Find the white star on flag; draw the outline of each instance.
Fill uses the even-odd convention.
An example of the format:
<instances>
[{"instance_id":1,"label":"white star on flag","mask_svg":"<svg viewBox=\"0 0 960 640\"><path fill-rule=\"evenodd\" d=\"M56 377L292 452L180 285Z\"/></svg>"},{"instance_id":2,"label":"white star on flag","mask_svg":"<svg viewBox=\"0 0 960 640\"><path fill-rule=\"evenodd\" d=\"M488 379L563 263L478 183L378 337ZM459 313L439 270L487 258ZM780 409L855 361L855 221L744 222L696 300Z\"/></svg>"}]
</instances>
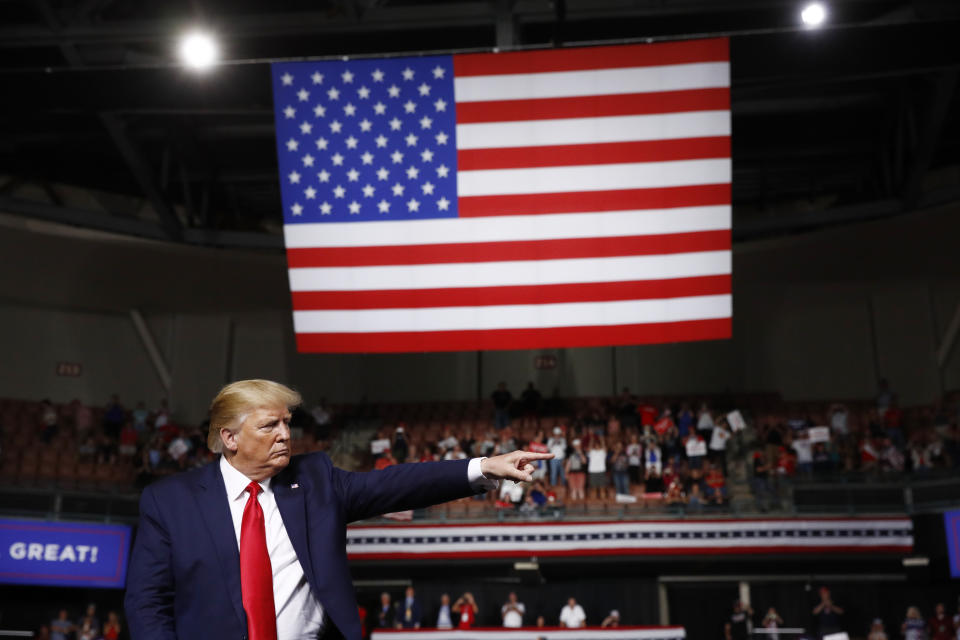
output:
<instances>
[{"instance_id":1,"label":"white star on flag","mask_svg":"<svg viewBox=\"0 0 960 640\"><path fill-rule=\"evenodd\" d=\"M442 164L436 168L437 173L439 178L443 178L447 177L449 172L449 168Z\"/></svg>"},{"instance_id":2,"label":"white star on flag","mask_svg":"<svg viewBox=\"0 0 960 640\"><path fill-rule=\"evenodd\" d=\"M368 99L370 94L370 89L365 86L361 86L358 90L358 97L362 99Z\"/></svg>"},{"instance_id":3,"label":"white star on flag","mask_svg":"<svg viewBox=\"0 0 960 640\"><path fill-rule=\"evenodd\" d=\"M392 162L398 164L402 162L404 154L397 150L398 151L394 151L391 155Z\"/></svg>"},{"instance_id":4,"label":"white star on flag","mask_svg":"<svg viewBox=\"0 0 960 640\"><path fill-rule=\"evenodd\" d=\"M386 106L381 102L377 102L374 106L374 111L376 115L384 115L386 111Z\"/></svg>"},{"instance_id":5,"label":"white star on flag","mask_svg":"<svg viewBox=\"0 0 960 640\"><path fill-rule=\"evenodd\" d=\"M292 85L293 77L293 76L288 73L284 73L282 77L281 76L282 84L286 86Z\"/></svg>"},{"instance_id":6,"label":"white star on flag","mask_svg":"<svg viewBox=\"0 0 960 640\"><path fill-rule=\"evenodd\" d=\"M406 170L406 174L409 179L416 179L419 174L419 169L412 165Z\"/></svg>"},{"instance_id":7,"label":"white star on flag","mask_svg":"<svg viewBox=\"0 0 960 640\"><path fill-rule=\"evenodd\" d=\"M437 202L438 209L441 211L447 211L449 207L450 201L445 197L441 197Z\"/></svg>"},{"instance_id":8,"label":"white star on flag","mask_svg":"<svg viewBox=\"0 0 960 640\"><path fill-rule=\"evenodd\" d=\"M307 167L312 167L314 163L314 158L312 155L308 154L302 158L303 165Z\"/></svg>"},{"instance_id":9,"label":"white star on flag","mask_svg":"<svg viewBox=\"0 0 960 640\"><path fill-rule=\"evenodd\" d=\"M328 202L324 201L320 206L320 210L322 215L330 215L332 210L332 206Z\"/></svg>"},{"instance_id":10,"label":"white star on flag","mask_svg":"<svg viewBox=\"0 0 960 640\"><path fill-rule=\"evenodd\" d=\"M328 142L325 138L321 137L316 140L316 145L318 150L326 150L328 146Z\"/></svg>"},{"instance_id":11,"label":"white star on flag","mask_svg":"<svg viewBox=\"0 0 960 640\"><path fill-rule=\"evenodd\" d=\"M447 134L440 132L435 137L436 141L438 145L446 145L448 138Z\"/></svg>"},{"instance_id":12,"label":"white star on flag","mask_svg":"<svg viewBox=\"0 0 960 640\"><path fill-rule=\"evenodd\" d=\"M326 110L324 106L318 104L314 108L315 117L321 117L325 116L325 114Z\"/></svg>"},{"instance_id":13,"label":"white star on flag","mask_svg":"<svg viewBox=\"0 0 960 640\"><path fill-rule=\"evenodd\" d=\"M372 165L373 156L369 151L362 153L361 158L363 165Z\"/></svg>"},{"instance_id":14,"label":"white star on flag","mask_svg":"<svg viewBox=\"0 0 960 640\"><path fill-rule=\"evenodd\" d=\"M340 133L343 125L339 121L335 120L329 124L332 133Z\"/></svg>"},{"instance_id":15,"label":"white star on flag","mask_svg":"<svg viewBox=\"0 0 960 640\"><path fill-rule=\"evenodd\" d=\"M360 123L360 128L362 132L370 132L372 126L372 122L365 118Z\"/></svg>"},{"instance_id":16,"label":"white star on flag","mask_svg":"<svg viewBox=\"0 0 960 640\"><path fill-rule=\"evenodd\" d=\"M305 102L309 99L309 92L305 89L301 88L297 93L297 96L300 101Z\"/></svg>"},{"instance_id":17,"label":"white star on flag","mask_svg":"<svg viewBox=\"0 0 960 640\"><path fill-rule=\"evenodd\" d=\"M416 104L413 102L408 100L403 106L406 113L410 113L411 114L415 112L416 108Z\"/></svg>"},{"instance_id":18,"label":"white star on flag","mask_svg":"<svg viewBox=\"0 0 960 640\"><path fill-rule=\"evenodd\" d=\"M387 144L388 140L386 137L381 134L375 140L376 146L379 148L385 148Z\"/></svg>"},{"instance_id":19,"label":"white star on flag","mask_svg":"<svg viewBox=\"0 0 960 640\"><path fill-rule=\"evenodd\" d=\"M306 198L309 199L314 199L316 195L316 190L312 187L308 187L304 192Z\"/></svg>"},{"instance_id":20,"label":"white star on flag","mask_svg":"<svg viewBox=\"0 0 960 640\"><path fill-rule=\"evenodd\" d=\"M431 128L433 120L427 116L425 116L419 120L422 129L427 129Z\"/></svg>"},{"instance_id":21,"label":"white star on flag","mask_svg":"<svg viewBox=\"0 0 960 640\"><path fill-rule=\"evenodd\" d=\"M294 151L298 150L299 142L295 139L291 138L286 142L286 146L289 151Z\"/></svg>"},{"instance_id":22,"label":"white star on flag","mask_svg":"<svg viewBox=\"0 0 960 640\"><path fill-rule=\"evenodd\" d=\"M413 80L414 76L414 71L410 67L406 67L402 72L403 80Z\"/></svg>"},{"instance_id":23,"label":"white star on flag","mask_svg":"<svg viewBox=\"0 0 960 640\"><path fill-rule=\"evenodd\" d=\"M423 162L428 162L432 161L433 157L433 151L427 149L420 153Z\"/></svg>"},{"instance_id":24,"label":"white star on flag","mask_svg":"<svg viewBox=\"0 0 960 640\"><path fill-rule=\"evenodd\" d=\"M354 75L349 70L342 72L341 77L344 83L352 83Z\"/></svg>"},{"instance_id":25,"label":"white star on flag","mask_svg":"<svg viewBox=\"0 0 960 640\"><path fill-rule=\"evenodd\" d=\"M398 118L393 118L389 123L391 130L395 130L399 131L401 129L402 123Z\"/></svg>"},{"instance_id":26,"label":"white star on flag","mask_svg":"<svg viewBox=\"0 0 960 640\"><path fill-rule=\"evenodd\" d=\"M379 69L375 69L371 74L374 82L382 82L384 77L384 72Z\"/></svg>"},{"instance_id":27,"label":"white star on flag","mask_svg":"<svg viewBox=\"0 0 960 640\"><path fill-rule=\"evenodd\" d=\"M333 165L339 166L343 165L344 156L342 156L339 152L334 154L331 158Z\"/></svg>"},{"instance_id":28,"label":"white star on flag","mask_svg":"<svg viewBox=\"0 0 960 640\"><path fill-rule=\"evenodd\" d=\"M292 171L288 176L291 184L299 184L300 182L301 175L297 172L296 171Z\"/></svg>"},{"instance_id":29,"label":"white star on flag","mask_svg":"<svg viewBox=\"0 0 960 640\"><path fill-rule=\"evenodd\" d=\"M386 181L389 175L389 171L385 167L381 167L381 168L377 170L377 174L378 180Z\"/></svg>"},{"instance_id":30,"label":"white star on flag","mask_svg":"<svg viewBox=\"0 0 960 640\"><path fill-rule=\"evenodd\" d=\"M346 116L354 116L356 111L356 107L352 103L348 103L343 109Z\"/></svg>"},{"instance_id":31,"label":"white star on flag","mask_svg":"<svg viewBox=\"0 0 960 640\"><path fill-rule=\"evenodd\" d=\"M391 85L388 89L388 93L389 97L394 98L399 97L400 93L400 88L395 85Z\"/></svg>"},{"instance_id":32,"label":"white star on flag","mask_svg":"<svg viewBox=\"0 0 960 640\"><path fill-rule=\"evenodd\" d=\"M329 182L330 173L324 169L320 171L317 175L320 182L325 183Z\"/></svg>"},{"instance_id":33,"label":"white star on flag","mask_svg":"<svg viewBox=\"0 0 960 640\"><path fill-rule=\"evenodd\" d=\"M291 206L291 211L294 216L300 216L302 213L302 206L298 203L296 203Z\"/></svg>"},{"instance_id":34,"label":"white star on flag","mask_svg":"<svg viewBox=\"0 0 960 640\"><path fill-rule=\"evenodd\" d=\"M408 210L412 212L419 210L420 202L412 198L407 202Z\"/></svg>"},{"instance_id":35,"label":"white star on flag","mask_svg":"<svg viewBox=\"0 0 960 640\"><path fill-rule=\"evenodd\" d=\"M418 140L417 136L411 133L406 136L405 139L407 146L416 146Z\"/></svg>"},{"instance_id":36,"label":"white star on flag","mask_svg":"<svg viewBox=\"0 0 960 640\"><path fill-rule=\"evenodd\" d=\"M327 92L327 94L330 100L337 100L339 97L339 90L334 87L331 87Z\"/></svg>"},{"instance_id":37,"label":"white star on flag","mask_svg":"<svg viewBox=\"0 0 960 640\"><path fill-rule=\"evenodd\" d=\"M419 95L424 96L425 96L429 95L430 91L430 86L425 83L423 83L418 87Z\"/></svg>"},{"instance_id":38,"label":"white star on flag","mask_svg":"<svg viewBox=\"0 0 960 640\"><path fill-rule=\"evenodd\" d=\"M428 181L421 186L424 195L432 195L434 191L434 185Z\"/></svg>"},{"instance_id":39,"label":"white star on flag","mask_svg":"<svg viewBox=\"0 0 960 640\"><path fill-rule=\"evenodd\" d=\"M284 108L284 113L285 117L289 119L294 119L296 111L294 107L288 105L288 106Z\"/></svg>"},{"instance_id":40,"label":"white star on flag","mask_svg":"<svg viewBox=\"0 0 960 640\"><path fill-rule=\"evenodd\" d=\"M345 194L345 190L342 186L338 185L334 188L333 192L335 198L344 198Z\"/></svg>"},{"instance_id":41,"label":"white star on flag","mask_svg":"<svg viewBox=\"0 0 960 640\"><path fill-rule=\"evenodd\" d=\"M300 126L301 133L305 135L311 133L312 129L312 125L308 122L303 122Z\"/></svg>"},{"instance_id":42,"label":"white star on flag","mask_svg":"<svg viewBox=\"0 0 960 640\"><path fill-rule=\"evenodd\" d=\"M353 182L358 181L359 176L359 172L355 169L350 169L347 173L348 181Z\"/></svg>"},{"instance_id":43,"label":"white star on flag","mask_svg":"<svg viewBox=\"0 0 960 640\"><path fill-rule=\"evenodd\" d=\"M365 197L373 197L375 190L375 189L372 185L368 184L366 184L363 188L363 193Z\"/></svg>"},{"instance_id":44,"label":"white star on flag","mask_svg":"<svg viewBox=\"0 0 960 640\"><path fill-rule=\"evenodd\" d=\"M351 135L346 140L346 145L348 149L356 149L358 144L358 139Z\"/></svg>"},{"instance_id":45,"label":"white star on flag","mask_svg":"<svg viewBox=\"0 0 960 640\"><path fill-rule=\"evenodd\" d=\"M439 99L433 103L437 112L445 112L447 103L443 99Z\"/></svg>"},{"instance_id":46,"label":"white star on flag","mask_svg":"<svg viewBox=\"0 0 960 640\"><path fill-rule=\"evenodd\" d=\"M390 207L390 203L383 198L378 204L378 208L380 213L387 213Z\"/></svg>"},{"instance_id":47,"label":"white star on flag","mask_svg":"<svg viewBox=\"0 0 960 640\"><path fill-rule=\"evenodd\" d=\"M401 183L395 183L392 188L392 192L394 196L402 196L405 188Z\"/></svg>"},{"instance_id":48,"label":"white star on flag","mask_svg":"<svg viewBox=\"0 0 960 640\"><path fill-rule=\"evenodd\" d=\"M314 72L311 77L312 79L313 84L322 84L324 76L320 73L318 72Z\"/></svg>"},{"instance_id":49,"label":"white star on flag","mask_svg":"<svg viewBox=\"0 0 960 640\"><path fill-rule=\"evenodd\" d=\"M432 70L434 79L442 79L445 74L445 69L439 66L437 66Z\"/></svg>"},{"instance_id":50,"label":"white star on flag","mask_svg":"<svg viewBox=\"0 0 960 640\"><path fill-rule=\"evenodd\" d=\"M361 204L354 200L348 205L350 214L359 214Z\"/></svg>"}]
</instances>

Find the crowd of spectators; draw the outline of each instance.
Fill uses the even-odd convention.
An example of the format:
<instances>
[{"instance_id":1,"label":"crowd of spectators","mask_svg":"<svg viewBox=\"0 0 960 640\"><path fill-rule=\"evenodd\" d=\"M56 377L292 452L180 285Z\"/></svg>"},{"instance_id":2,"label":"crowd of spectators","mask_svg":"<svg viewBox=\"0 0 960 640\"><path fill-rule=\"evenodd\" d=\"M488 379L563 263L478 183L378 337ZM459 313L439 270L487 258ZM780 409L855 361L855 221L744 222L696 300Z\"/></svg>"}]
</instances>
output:
<instances>
[{"instance_id":1,"label":"crowd of spectators","mask_svg":"<svg viewBox=\"0 0 960 640\"><path fill-rule=\"evenodd\" d=\"M97 614L97 605L89 604L80 616L72 619L67 609L60 609L55 617L47 624L41 625L34 636L38 640L117 640L127 637L117 612L109 611L105 620L101 622Z\"/></svg>"}]
</instances>

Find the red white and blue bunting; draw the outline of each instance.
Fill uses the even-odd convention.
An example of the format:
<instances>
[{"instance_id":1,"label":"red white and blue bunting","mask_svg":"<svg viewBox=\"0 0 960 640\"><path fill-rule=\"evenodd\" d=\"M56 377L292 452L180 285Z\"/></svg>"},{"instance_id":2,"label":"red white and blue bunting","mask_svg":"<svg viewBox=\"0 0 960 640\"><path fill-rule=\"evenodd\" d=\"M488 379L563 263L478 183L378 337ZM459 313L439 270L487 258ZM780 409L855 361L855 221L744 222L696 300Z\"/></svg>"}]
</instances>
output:
<instances>
[{"instance_id":1,"label":"red white and blue bunting","mask_svg":"<svg viewBox=\"0 0 960 640\"><path fill-rule=\"evenodd\" d=\"M909 518L818 518L814 519L758 519L578 522L558 523L497 523L469 524L350 526L347 532L347 551L350 558L356 560L434 558L502 557L620 555L791 554L855 553L859 552L909 554L913 546L912 523Z\"/></svg>"},{"instance_id":2,"label":"red white and blue bunting","mask_svg":"<svg viewBox=\"0 0 960 640\"><path fill-rule=\"evenodd\" d=\"M520 629L486 628L443 630L432 629L410 630L396 630L380 629L372 631L371 640L530 640L534 638L545 638L549 640L682 640L686 637L684 628L677 626L622 626L617 628L589 628L571 629L555 627L547 628L524 628Z\"/></svg>"}]
</instances>

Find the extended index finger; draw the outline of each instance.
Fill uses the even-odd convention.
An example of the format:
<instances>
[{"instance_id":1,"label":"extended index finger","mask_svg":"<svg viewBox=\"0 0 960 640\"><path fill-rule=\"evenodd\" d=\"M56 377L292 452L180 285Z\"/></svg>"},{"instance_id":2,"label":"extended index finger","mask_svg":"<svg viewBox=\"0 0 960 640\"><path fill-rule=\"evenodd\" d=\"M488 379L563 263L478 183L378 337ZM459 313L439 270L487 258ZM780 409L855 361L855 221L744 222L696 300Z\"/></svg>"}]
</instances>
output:
<instances>
[{"instance_id":1,"label":"extended index finger","mask_svg":"<svg viewBox=\"0 0 960 640\"><path fill-rule=\"evenodd\" d=\"M554 457L554 454L550 453L545 453L525 451L519 452L520 456L526 459L531 460L544 459L550 459Z\"/></svg>"}]
</instances>

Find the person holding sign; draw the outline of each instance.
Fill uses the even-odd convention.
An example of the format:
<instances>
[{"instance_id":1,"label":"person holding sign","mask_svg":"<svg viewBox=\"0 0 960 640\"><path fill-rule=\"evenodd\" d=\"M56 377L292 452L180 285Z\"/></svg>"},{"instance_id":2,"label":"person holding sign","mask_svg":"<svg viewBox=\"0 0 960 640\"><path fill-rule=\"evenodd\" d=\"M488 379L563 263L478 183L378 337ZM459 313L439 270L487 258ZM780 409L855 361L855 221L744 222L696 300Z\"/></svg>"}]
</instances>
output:
<instances>
[{"instance_id":1,"label":"person holding sign","mask_svg":"<svg viewBox=\"0 0 960 640\"><path fill-rule=\"evenodd\" d=\"M291 456L290 411L301 404L300 394L281 384L265 380L245 380L226 385L211 402L208 446L222 456L205 467L169 477L146 488L141 496L139 528L131 557L125 606L132 639L283 640L320 637L359 640L361 631L357 605L345 551L347 523L387 513L419 508L494 489L500 480L530 481L535 461L553 457L548 453L513 452L491 458L395 465L380 471L353 473L335 468L324 452Z\"/></svg>"}]
</instances>

